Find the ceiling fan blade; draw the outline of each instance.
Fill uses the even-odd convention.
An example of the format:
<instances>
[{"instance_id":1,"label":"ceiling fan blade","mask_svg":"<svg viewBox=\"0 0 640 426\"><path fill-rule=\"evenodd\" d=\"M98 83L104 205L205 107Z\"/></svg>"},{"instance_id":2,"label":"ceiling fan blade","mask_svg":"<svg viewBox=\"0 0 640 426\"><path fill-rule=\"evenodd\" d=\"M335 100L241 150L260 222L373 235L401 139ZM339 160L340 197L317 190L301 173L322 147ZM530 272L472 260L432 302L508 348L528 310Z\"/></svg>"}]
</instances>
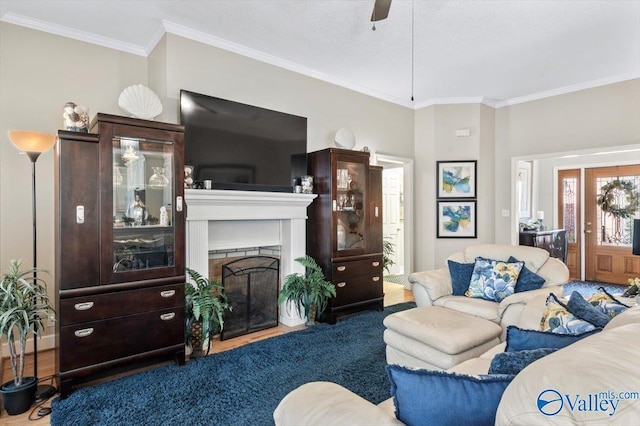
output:
<instances>
[{"instance_id":1,"label":"ceiling fan blade","mask_svg":"<svg viewBox=\"0 0 640 426\"><path fill-rule=\"evenodd\" d=\"M391 3L392 0L375 0L374 7L372 14L371 21L378 21L386 19L388 16Z\"/></svg>"}]
</instances>

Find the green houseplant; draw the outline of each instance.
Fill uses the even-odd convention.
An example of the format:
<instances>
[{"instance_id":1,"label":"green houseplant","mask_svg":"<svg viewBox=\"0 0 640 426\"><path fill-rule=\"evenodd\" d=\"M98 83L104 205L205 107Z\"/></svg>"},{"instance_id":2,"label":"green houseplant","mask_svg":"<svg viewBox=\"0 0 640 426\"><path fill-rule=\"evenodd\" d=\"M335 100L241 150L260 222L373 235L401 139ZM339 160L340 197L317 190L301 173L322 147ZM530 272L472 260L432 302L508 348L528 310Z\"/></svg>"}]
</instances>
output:
<instances>
[{"instance_id":1,"label":"green houseplant","mask_svg":"<svg viewBox=\"0 0 640 426\"><path fill-rule=\"evenodd\" d=\"M24 377L25 357L27 339L31 333L37 338L44 328L44 318L53 311L48 297L44 280L36 277L37 269L21 269L22 260L11 260L8 272L3 275L0 284L0 335L7 339L13 376L13 380L2 384L0 391L6 411L12 415L23 413L29 409L34 401L38 381L36 377Z\"/></svg>"},{"instance_id":2,"label":"green houseplant","mask_svg":"<svg viewBox=\"0 0 640 426\"><path fill-rule=\"evenodd\" d=\"M186 268L187 272L192 282L187 282L185 288L186 342L192 349L192 357L203 356L202 346L207 342L207 348L205 356L209 354L211 343L216 333L222 331L224 324L224 311L233 309L227 302L226 296L221 292L222 286L217 282L204 277L194 269Z\"/></svg>"},{"instance_id":3,"label":"green houseplant","mask_svg":"<svg viewBox=\"0 0 640 426\"><path fill-rule=\"evenodd\" d=\"M392 259L395 250L395 246L389 239L391 238L388 236L383 237L383 267L386 272L390 274L390 268L396 263Z\"/></svg>"},{"instance_id":4,"label":"green houseplant","mask_svg":"<svg viewBox=\"0 0 640 426\"><path fill-rule=\"evenodd\" d=\"M280 304L286 301L293 302L300 313L304 309L308 325L313 324L317 313L321 313L326 309L329 297L336 297L336 290L334 284L326 280L323 271L312 257L306 255L295 260L305 267L305 274L295 273L287 275L279 295L278 302Z\"/></svg>"}]
</instances>

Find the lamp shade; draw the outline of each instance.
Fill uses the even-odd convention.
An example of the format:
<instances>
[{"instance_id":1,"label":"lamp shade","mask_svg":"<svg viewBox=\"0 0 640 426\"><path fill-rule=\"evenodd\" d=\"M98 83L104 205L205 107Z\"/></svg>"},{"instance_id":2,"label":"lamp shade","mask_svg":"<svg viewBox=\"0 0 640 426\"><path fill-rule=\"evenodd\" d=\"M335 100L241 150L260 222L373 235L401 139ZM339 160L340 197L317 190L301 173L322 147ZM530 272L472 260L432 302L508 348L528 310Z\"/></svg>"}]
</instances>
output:
<instances>
[{"instance_id":1,"label":"lamp shade","mask_svg":"<svg viewBox=\"0 0 640 426\"><path fill-rule=\"evenodd\" d=\"M56 135L36 132L16 130L10 130L8 134L11 141L20 151L28 153L42 153L52 148L55 143L57 138Z\"/></svg>"}]
</instances>

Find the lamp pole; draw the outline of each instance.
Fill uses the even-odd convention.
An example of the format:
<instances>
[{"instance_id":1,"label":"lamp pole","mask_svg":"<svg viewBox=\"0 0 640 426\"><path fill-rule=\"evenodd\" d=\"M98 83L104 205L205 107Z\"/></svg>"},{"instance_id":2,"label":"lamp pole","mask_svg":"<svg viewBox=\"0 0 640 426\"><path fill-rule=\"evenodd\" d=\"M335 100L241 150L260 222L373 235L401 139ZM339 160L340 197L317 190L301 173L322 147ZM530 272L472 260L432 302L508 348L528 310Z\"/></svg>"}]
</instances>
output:
<instances>
[{"instance_id":1,"label":"lamp pole","mask_svg":"<svg viewBox=\"0 0 640 426\"><path fill-rule=\"evenodd\" d=\"M41 153L46 151L53 147L57 139L55 135L17 130L19 131L9 131L8 134L11 141L19 150L28 156L32 164L32 232L33 237L32 241L33 253L33 277L34 283L37 283L37 223L36 194L36 162ZM36 392L36 401L40 402L49 398L54 395L57 391L55 387L51 385L38 385ZM38 381L38 364L37 360L38 356L37 340L39 329L34 329L33 349L34 376ZM33 303L38 304L37 296Z\"/></svg>"}]
</instances>

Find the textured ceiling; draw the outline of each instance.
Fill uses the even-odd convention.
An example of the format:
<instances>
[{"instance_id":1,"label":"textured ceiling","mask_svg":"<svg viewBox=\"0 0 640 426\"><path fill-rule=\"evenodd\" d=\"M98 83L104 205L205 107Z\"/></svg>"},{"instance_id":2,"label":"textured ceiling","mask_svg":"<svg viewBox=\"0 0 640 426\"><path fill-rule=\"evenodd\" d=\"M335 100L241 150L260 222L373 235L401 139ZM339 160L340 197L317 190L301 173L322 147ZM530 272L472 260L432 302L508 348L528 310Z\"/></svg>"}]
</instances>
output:
<instances>
[{"instance_id":1,"label":"textured ceiling","mask_svg":"<svg viewBox=\"0 0 640 426\"><path fill-rule=\"evenodd\" d=\"M148 54L166 31L231 50L409 107L418 107L434 103L481 101L497 106L640 76L640 1L477 1L393 0L388 19L378 22L376 31L372 31L370 22L373 0L314 0L118 1L108 0L58 1L0 0L1 20L143 55Z\"/></svg>"}]
</instances>

